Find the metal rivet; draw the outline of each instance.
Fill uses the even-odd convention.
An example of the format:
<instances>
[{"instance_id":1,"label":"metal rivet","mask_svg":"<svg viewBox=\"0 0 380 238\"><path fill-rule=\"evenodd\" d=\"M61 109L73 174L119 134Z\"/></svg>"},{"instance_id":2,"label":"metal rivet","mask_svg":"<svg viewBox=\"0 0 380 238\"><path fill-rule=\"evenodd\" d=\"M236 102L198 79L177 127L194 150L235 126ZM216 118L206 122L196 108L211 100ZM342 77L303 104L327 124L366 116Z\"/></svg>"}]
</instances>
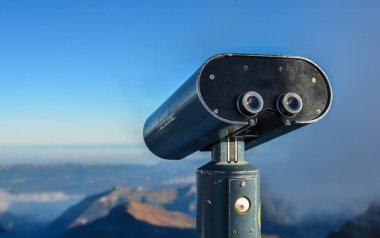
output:
<instances>
[{"instance_id":1,"label":"metal rivet","mask_svg":"<svg viewBox=\"0 0 380 238\"><path fill-rule=\"evenodd\" d=\"M249 125L252 126L256 125L257 121L256 123L256 120L252 119L249 120Z\"/></svg>"},{"instance_id":2,"label":"metal rivet","mask_svg":"<svg viewBox=\"0 0 380 238\"><path fill-rule=\"evenodd\" d=\"M311 79L312 83L316 83L316 81L317 81L315 77L314 77Z\"/></svg>"},{"instance_id":3,"label":"metal rivet","mask_svg":"<svg viewBox=\"0 0 380 238\"><path fill-rule=\"evenodd\" d=\"M212 80L216 79L215 78L215 75L212 74L208 77Z\"/></svg>"},{"instance_id":4,"label":"metal rivet","mask_svg":"<svg viewBox=\"0 0 380 238\"><path fill-rule=\"evenodd\" d=\"M322 110L318 109L315 111L319 114L322 112L320 111Z\"/></svg>"},{"instance_id":5,"label":"metal rivet","mask_svg":"<svg viewBox=\"0 0 380 238\"><path fill-rule=\"evenodd\" d=\"M243 68L244 71L248 71L249 69L250 68L246 65L244 65Z\"/></svg>"},{"instance_id":6,"label":"metal rivet","mask_svg":"<svg viewBox=\"0 0 380 238\"><path fill-rule=\"evenodd\" d=\"M213 203L209 200L206 200L206 203L210 205Z\"/></svg>"},{"instance_id":7,"label":"metal rivet","mask_svg":"<svg viewBox=\"0 0 380 238\"><path fill-rule=\"evenodd\" d=\"M246 183L247 182L243 181L241 183L240 181L240 186L243 187L245 187Z\"/></svg>"},{"instance_id":8,"label":"metal rivet","mask_svg":"<svg viewBox=\"0 0 380 238\"><path fill-rule=\"evenodd\" d=\"M253 233L255 231L252 229L250 229L250 233Z\"/></svg>"},{"instance_id":9,"label":"metal rivet","mask_svg":"<svg viewBox=\"0 0 380 238\"><path fill-rule=\"evenodd\" d=\"M218 114L218 109L214 109L213 113L214 112L216 114Z\"/></svg>"},{"instance_id":10,"label":"metal rivet","mask_svg":"<svg viewBox=\"0 0 380 238\"><path fill-rule=\"evenodd\" d=\"M232 234L236 234L236 231L234 230L233 229Z\"/></svg>"},{"instance_id":11,"label":"metal rivet","mask_svg":"<svg viewBox=\"0 0 380 238\"><path fill-rule=\"evenodd\" d=\"M282 71L283 73L284 69L283 67L279 67L278 69L281 73Z\"/></svg>"}]
</instances>

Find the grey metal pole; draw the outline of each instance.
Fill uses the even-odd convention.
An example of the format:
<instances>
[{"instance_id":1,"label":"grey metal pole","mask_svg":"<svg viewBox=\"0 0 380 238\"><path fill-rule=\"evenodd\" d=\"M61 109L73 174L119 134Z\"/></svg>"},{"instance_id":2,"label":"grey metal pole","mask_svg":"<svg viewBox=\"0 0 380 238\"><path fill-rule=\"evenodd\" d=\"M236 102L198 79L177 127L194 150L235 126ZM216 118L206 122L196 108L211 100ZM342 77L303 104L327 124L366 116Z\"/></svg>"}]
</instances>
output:
<instances>
[{"instance_id":1,"label":"grey metal pole","mask_svg":"<svg viewBox=\"0 0 380 238\"><path fill-rule=\"evenodd\" d=\"M197 169L197 232L198 238L261 238L260 182L260 177L259 170L253 167L244 160L245 147L243 138L237 137L231 137L223 140L212 147L212 161Z\"/></svg>"}]
</instances>

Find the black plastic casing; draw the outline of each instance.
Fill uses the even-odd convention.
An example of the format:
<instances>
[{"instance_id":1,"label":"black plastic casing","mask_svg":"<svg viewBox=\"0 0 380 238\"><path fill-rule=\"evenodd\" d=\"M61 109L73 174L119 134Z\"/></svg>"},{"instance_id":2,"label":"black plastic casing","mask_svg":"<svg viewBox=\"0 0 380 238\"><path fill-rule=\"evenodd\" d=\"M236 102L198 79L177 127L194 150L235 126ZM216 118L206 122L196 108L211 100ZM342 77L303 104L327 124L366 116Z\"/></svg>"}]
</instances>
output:
<instances>
[{"instance_id":1,"label":"black plastic casing","mask_svg":"<svg viewBox=\"0 0 380 238\"><path fill-rule=\"evenodd\" d=\"M320 119L328 112L332 102L332 89L326 74L314 62L302 57L265 55L231 54L220 54L209 59L148 118L144 126L144 139L147 146L154 154L164 159L179 160L198 150L209 150L211 146L226 137L233 136L244 137L246 150ZM246 116L238 110L238 97L249 91L254 91L260 94L264 101L264 108L259 114L252 116ZM279 97L289 92L294 92L301 97L303 104L301 112L292 116L284 115L278 107L277 102Z\"/></svg>"}]
</instances>

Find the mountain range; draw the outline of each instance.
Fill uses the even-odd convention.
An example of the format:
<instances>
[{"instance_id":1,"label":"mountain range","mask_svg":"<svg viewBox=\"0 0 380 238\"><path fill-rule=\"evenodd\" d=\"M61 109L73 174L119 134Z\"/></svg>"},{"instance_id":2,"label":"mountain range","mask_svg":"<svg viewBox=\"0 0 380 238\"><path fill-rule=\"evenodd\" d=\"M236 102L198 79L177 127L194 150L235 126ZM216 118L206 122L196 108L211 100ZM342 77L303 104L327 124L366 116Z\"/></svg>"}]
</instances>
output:
<instances>
[{"instance_id":1,"label":"mountain range","mask_svg":"<svg viewBox=\"0 0 380 238\"><path fill-rule=\"evenodd\" d=\"M106 237L110 238L131 237L141 238L156 237L178 238L179 237L190 238L195 238L195 224L192 218L180 212L173 212L169 211L149 205L135 202L137 203L128 203L125 205L120 205L110 210L109 214L105 217L98 219L91 223L75 227L70 229L58 238L78 238L83 237L101 238Z\"/></svg>"},{"instance_id":2,"label":"mountain range","mask_svg":"<svg viewBox=\"0 0 380 238\"><path fill-rule=\"evenodd\" d=\"M10 166L0 166L0 187L4 192L0 194L0 206L4 206L0 214L0 237L5 238L35 238L114 237L195 237L196 190L194 180L194 169L200 161L194 161L187 167L176 168L175 164L162 164L154 166L122 165L56 165ZM380 209L378 205L373 205L363 214L346 222L340 217L308 217L298 220L289 215L292 208L283 200L274 199L268 196L264 186L262 190L262 232L264 238L302 238L306 237L325 238L334 238L379 237ZM45 213L61 199L70 199L73 195L75 198L69 207L65 207L54 220L42 221L29 214ZM20 207L25 200L33 202L28 203L29 215L14 214L15 208ZM9 199L9 204L4 203L4 199ZM75 196L81 193L81 199Z\"/></svg>"},{"instance_id":3,"label":"mountain range","mask_svg":"<svg viewBox=\"0 0 380 238\"><path fill-rule=\"evenodd\" d=\"M90 196L84 199L76 205L70 208L50 224L48 234L53 237L61 234L68 230L86 225L109 216L112 210L118 207L128 207L127 211L136 211L136 206L132 206L129 204L142 204L143 209L147 206L153 207L164 211L168 211L178 212L178 214L195 214L195 207L193 203L195 202L195 190L194 186L190 186L178 189L174 188L170 188L157 190L148 190L141 188L133 189L120 187L116 187L109 191ZM150 208L146 211L152 211ZM186 215L192 219L190 215Z\"/></svg>"}]
</instances>

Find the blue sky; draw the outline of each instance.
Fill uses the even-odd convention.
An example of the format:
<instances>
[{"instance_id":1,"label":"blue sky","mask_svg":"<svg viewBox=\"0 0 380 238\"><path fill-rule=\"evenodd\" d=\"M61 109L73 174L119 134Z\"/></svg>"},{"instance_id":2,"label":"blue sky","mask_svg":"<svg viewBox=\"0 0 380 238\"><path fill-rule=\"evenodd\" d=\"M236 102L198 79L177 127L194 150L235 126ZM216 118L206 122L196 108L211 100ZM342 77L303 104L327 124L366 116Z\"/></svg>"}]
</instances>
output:
<instances>
[{"instance_id":1,"label":"blue sky","mask_svg":"<svg viewBox=\"0 0 380 238\"><path fill-rule=\"evenodd\" d=\"M45 145L142 144L141 130L143 122L152 111L210 56L224 52L234 52L286 54L307 56L321 64L331 76L333 85L344 84L332 74L346 66L351 67L355 60L346 57L357 53L366 54L372 46L365 37L378 27L375 20L378 4L348 2L344 4L330 1L314 3L303 1L280 2L276 1L240 1L193 1L189 2L167 1L140 1L136 3L129 1L6 1L0 2L0 106L1 110L0 125L0 145ZM343 90L354 90L357 86L351 83ZM339 87L334 87L337 94L344 91ZM364 52L358 52L357 46L365 47ZM355 63L362 66L366 61L361 60ZM337 97L338 104L342 97Z\"/></svg>"},{"instance_id":2,"label":"blue sky","mask_svg":"<svg viewBox=\"0 0 380 238\"><path fill-rule=\"evenodd\" d=\"M360 209L373 197L380 197L379 173L380 131L378 92L380 87L378 57L380 53L379 1L255 1L251 0L215 1L132 1L66 0L40 1L2 0L0 4L0 163L17 162L87 160L127 161L133 157L140 157L143 164L159 161L144 148L142 137L142 129L145 119L158 106L209 57L218 53L231 52L301 55L316 61L327 73L332 83L335 97L331 112L321 121L250 151L248 155L261 169L273 192L311 208L316 198L346 209L355 202ZM309 193L308 200L299 192ZM346 199L342 201L343 188Z\"/></svg>"}]
</instances>

